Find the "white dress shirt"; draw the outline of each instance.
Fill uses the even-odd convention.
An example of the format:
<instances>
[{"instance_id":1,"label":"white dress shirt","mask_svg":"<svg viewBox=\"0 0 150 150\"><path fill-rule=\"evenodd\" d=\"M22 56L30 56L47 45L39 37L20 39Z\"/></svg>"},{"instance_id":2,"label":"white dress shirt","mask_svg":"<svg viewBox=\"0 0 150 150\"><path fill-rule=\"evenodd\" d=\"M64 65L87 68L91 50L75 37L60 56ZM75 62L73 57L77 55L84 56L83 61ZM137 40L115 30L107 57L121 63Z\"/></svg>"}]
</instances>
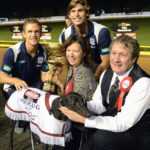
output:
<instances>
[{"instance_id":1,"label":"white dress shirt","mask_svg":"<svg viewBox=\"0 0 150 150\"><path fill-rule=\"evenodd\" d=\"M130 128L136 124L141 118L146 111L147 110L150 108L150 79L146 77L142 77L134 83L125 99L125 103L122 107L120 112L118 112L116 116L112 117L113 116L93 116L85 119L85 127L101 129L116 132L120 132L128 130ZM100 114L104 112L106 110L102 102L101 85L104 74L104 71L102 75L101 74L99 85L98 85L96 90L91 101L89 101L87 105L90 111ZM129 71L122 75L118 75L115 73L113 73L112 81L111 81L110 86L110 88L113 83L117 75L120 81L122 81L122 79L128 75L132 69L132 67ZM107 100L108 102L108 98L107 96Z\"/></svg>"}]
</instances>

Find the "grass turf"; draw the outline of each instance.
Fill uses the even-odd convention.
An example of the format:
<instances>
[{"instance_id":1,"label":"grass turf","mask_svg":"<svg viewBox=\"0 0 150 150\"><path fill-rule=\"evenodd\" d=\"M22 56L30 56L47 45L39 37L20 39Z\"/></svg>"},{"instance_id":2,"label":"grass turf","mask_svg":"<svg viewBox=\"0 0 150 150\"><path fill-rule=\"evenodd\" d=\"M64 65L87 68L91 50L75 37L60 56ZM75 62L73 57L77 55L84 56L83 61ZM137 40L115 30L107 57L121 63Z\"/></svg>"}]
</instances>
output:
<instances>
[{"instance_id":1,"label":"grass turf","mask_svg":"<svg viewBox=\"0 0 150 150\"><path fill-rule=\"evenodd\" d=\"M112 39L113 39L114 33L111 29L111 26L117 23L125 22L128 23L133 23L138 25L139 27L140 28L136 31L136 35L138 42L139 40L140 45L145 46L150 46L150 18L142 18L138 19L122 19L106 20L96 20L96 22L98 22L108 27L110 31ZM60 22L56 23L42 23L49 26L52 28L51 35L52 33L52 40L51 38L50 42L58 42L58 39L60 34L62 30L65 26L65 23L63 22ZM0 26L0 40L5 40L10 41L8 40L12 41L11 35L12 37L12 32L10 30L11 26L9 25L5 26Z\"/></svg>"}]
</instances>

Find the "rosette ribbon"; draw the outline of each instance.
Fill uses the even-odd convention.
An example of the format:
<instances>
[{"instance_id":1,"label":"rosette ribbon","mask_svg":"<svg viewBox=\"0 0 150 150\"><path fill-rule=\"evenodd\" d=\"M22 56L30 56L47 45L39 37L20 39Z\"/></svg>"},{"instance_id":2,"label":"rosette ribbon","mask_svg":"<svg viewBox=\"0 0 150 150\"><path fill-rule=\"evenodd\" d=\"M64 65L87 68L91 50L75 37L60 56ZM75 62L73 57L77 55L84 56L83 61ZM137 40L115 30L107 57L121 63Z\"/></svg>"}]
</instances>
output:
<instances>
[{"instance_id":1,"label":"rosette ribbon","mask_svg":"<svg viewBox=\"0 0 150 150\"><path fill-rule=\"evenodd\" d=\"M133 81L131 77L128 76L126 77L121 81L120 85L120 89L121 91L116 102L115 107L116 109L118 106L118 111L120 111L123 103L123 99L126 92L129 91L133 84Z\"/></svg>"}]
</instances>

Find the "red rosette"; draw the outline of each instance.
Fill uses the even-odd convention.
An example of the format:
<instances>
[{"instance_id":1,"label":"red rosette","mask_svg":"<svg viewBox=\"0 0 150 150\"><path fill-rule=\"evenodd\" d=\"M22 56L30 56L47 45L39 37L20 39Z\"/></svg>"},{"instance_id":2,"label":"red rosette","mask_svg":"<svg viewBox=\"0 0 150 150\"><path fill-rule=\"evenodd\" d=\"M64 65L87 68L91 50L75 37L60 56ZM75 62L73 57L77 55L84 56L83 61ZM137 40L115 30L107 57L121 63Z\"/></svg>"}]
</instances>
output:
<instances>
[{"instance_id":1,"label":"red rosette","mask_svg":"<svg viewBox=\"0 0 150 150\"><path fill-rule=\"evenodd\" d=\"M133 82L132 78L128 76L126 77L121 81L120 85L120 89L122 92L126 92L129 91L132 86Z\"/></svg>"},{"instance_id":2,"label":"red rosette","mask_svg":"<svg viewBox=\"0 0 150 150\"><path fill-rule=\"evenodd\" d=\"M129 91L133 84L133 81L131 77L128 76L126 77L121 81L120 85L120 89L121 91L115 105L115 107L118 107L118 111L120 111L123 103L123 100L125 92Z\"/></svg>"}]
</instances>

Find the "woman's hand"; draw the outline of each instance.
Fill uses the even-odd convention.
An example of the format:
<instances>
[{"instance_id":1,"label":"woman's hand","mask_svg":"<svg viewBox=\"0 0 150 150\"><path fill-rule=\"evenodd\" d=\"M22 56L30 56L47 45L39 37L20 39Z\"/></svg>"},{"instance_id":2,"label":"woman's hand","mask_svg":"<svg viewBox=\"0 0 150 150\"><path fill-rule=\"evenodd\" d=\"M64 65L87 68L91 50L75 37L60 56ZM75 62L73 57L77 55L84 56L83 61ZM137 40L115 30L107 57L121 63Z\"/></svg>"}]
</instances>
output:
<instances>
[{"instance_id":1,"label":"woman's hand","mask_svg":"<svg viewBox=\"0 0 150 150\"><path fill-rule=\"evenodd\" d=\"M41 72L41 78L42 82L51 82L52 80L52 74L49 70L48 72Z\"/></svg>"},{"instance_id":2,"label":"woman's hand","mask_svg":"<svg viewBox=\"0 0 150 150\"><path fill-rule=\"evenodd\" d=\"M75 122L83 123L84 125L85 121L85 118L79 114L71 110L70 111L67 107L63 107L63 106L59 108L61 112L65 114L69 119Z\"/></svg>"},{"instance_id":3,"label":"woman's hand","mask_svg":"<svg viewBox=\"0 0 150 150\"><path fill-rule=\"evenodd\" d=\"M62 68L60 67L56 67L56 68L53 74L52 78L52 82L57 85L60 89L63 95L64 91L64 84L59 80L58 75L62 72Z\"/></svg>"}]
</instances>

